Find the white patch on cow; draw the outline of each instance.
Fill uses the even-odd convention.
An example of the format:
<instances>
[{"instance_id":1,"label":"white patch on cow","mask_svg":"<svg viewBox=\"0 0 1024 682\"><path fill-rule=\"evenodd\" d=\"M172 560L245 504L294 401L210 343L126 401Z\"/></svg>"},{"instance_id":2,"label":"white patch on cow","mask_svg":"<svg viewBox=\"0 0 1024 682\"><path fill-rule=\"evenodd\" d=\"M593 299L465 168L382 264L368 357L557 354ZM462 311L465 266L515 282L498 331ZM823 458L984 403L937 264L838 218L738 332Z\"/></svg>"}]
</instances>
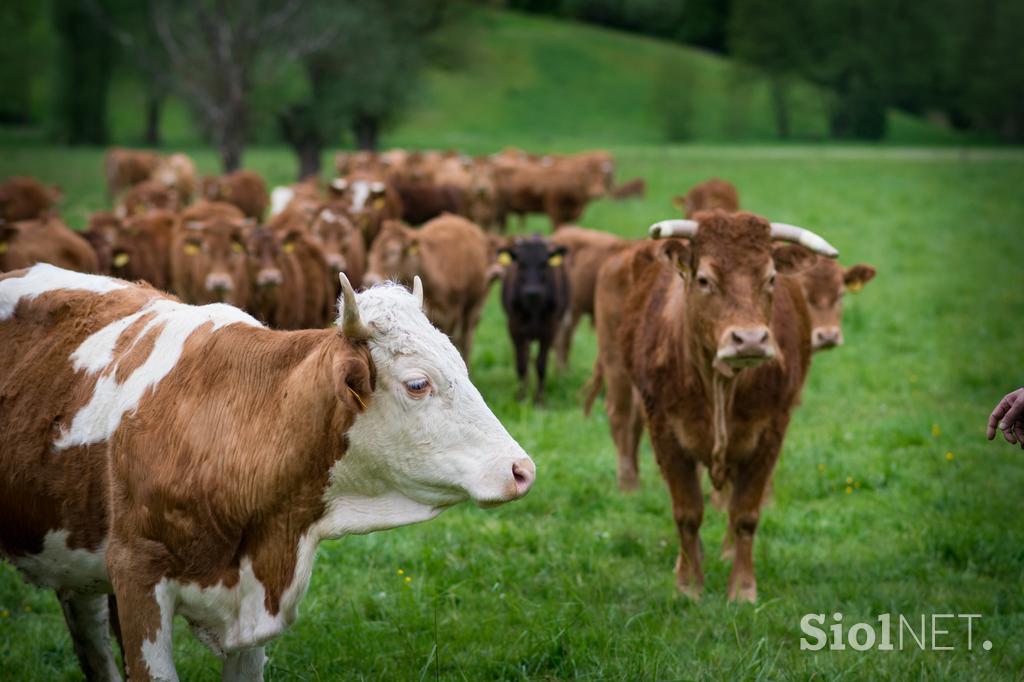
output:
<instances>
[{"instance_id":1,"label":"white patch on cow","mask_svg":"<svg viewBox=\"0 0 1024 682\"><path fill-rule=\"evenodd\" d=\"M38 586L53 589L66 588L82 594L103 592L111 590L105 562L106 540L97 548L90 550L81 548L71 549L66 542L70 534L68 530L61 529L46 532L41 553L11 558L12 562L28 581Z\"/></svg>"},{"instance_id":2,"label":"white patch on cow","mask_svg":"<svg viewBox=\"0 0 1024 682\"><path fill-rule=\"evenodd\" d=\"M154 682L177 682L178 678L173 660L173 621L175 610L175 596L172 583L166 578L162 578L154 588L154 598L159 607L161 624L152 640L144 640L141 647L142 651L142 658L148 669L149 675Z\"/></svg>"},{"instance_id":3,"label":"white patch on cow","mask_svg":"<svg viewBox=\"0 0 1024 682\"><path fill-rule=\"evenodd\" d=\"M318 545L317 534L307 532L300 540L295 552L296 559L292 581L282 594L278 614L270 614L265 607L266 589L253 572L251 559L247 556L240 561L238 582L228 588L222 583L203 588L191 583L170 582L178 607L178 612L190 622L197 637L220 656L261 646L284 631L296 619L298 604L308 588Z\"/></svg>"},{"instance_id":4,"label":"white patch on cow","mask_svg":"<svg viewBox=\"0 0 1024 682\"><path fill-rule=\"evenodd\" d=\"M274 188L271 193L271 216L277 215L283 211L295 196L295 192L291 187L280 186Z\"/></svg>"},{"instance_id":5,"label":"white patch on cow","mask_svg":"<svg viewBox=\"0 0 1024 682\"><path fill-rule=\"evenodd\" d=\"M57 449L102 442L110 438L117 429L125 413L136 409L147 391L154 388L176 365L191 334L203 325L212 324L211 332L236 322L257 327L263 326L248 314L232 306L218 303L201 306L192 306L157 297L134 313L110 323L87 338L70 356L74 369L93 374L104 371L97 381L90 401L75 414L70 427L54 442ZM148 358L122 383L117 382L116 373L118 358L114 358L114 348L120 336L133 322L147 315L152 315L125 353L129 352L151 333L157 336Z\"/></svg>"},{"instance_id":6,"label":"white patch on cow","mask_svg":"<svg viewBox=\"0 0 1024 682\"><path fill-rule=\"evenodd\" d=\"M40 263L30 268L23 277L11 278L0 281L0 321L4 321L12 316L18 304L22 299L31 300L45 293L58 290L72 290L89 291L99 294L103 294L130 286L127 282L103 276L85 274L59 268L49 264Z\"/></svg>"},{"instance_id":7,"label":"white patch on cow","mask_svg":"<svg viewBox=\"0 0 1024 682\"><path fill-rule=\"evenodd\" d=\"M371 182L362 180L352 182L352 207L356 212L363 210L370 195L371 191Z\"/></svg>"},{"instance_id":8,"label":"white patch on cow","mask_svg":"<svg viewBox=\"0 0 1024 682\"><path fill-rule=\"evenodd\" d=\"M77 653L85 657L97 680L120 681L121 677L111 646L109 634L110 629L108 598L106 594L79 594L61 589L58 593Z\"/></svg>"},{"instance_id":9,"label":"white patch on cow","mask_svg":"<svg viewBox=\"0 0 1024 682\"><path fill-rule=\"evenodd\" d=\"M349 449L332 467L331 480L324 497L329 510L318 529L325 538L379 530L431 519L446 508L469 498L483 505L507 502L517 496L512 470L513 462L533 464L492 413L469 378L465 363L449 339L429 323L413 295L401 286L388 283L357 294L360 316L373 332L368 344L377 372L377 384L366 411L359 415L348 433ZM418 400L407 396L404 381L428 377L433 394Z\"/></svg>"}]
</instances>

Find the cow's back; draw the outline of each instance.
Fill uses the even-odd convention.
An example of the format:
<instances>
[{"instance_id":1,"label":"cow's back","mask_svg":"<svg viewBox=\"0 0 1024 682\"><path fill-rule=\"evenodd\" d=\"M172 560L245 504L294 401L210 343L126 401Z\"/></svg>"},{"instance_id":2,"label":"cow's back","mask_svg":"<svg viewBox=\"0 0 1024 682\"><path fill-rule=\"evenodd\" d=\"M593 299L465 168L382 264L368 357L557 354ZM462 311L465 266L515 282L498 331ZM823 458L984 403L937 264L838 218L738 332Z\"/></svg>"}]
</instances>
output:
<instances>
[{"instance_id":1,"label":"cow's back","mask_svg":"<svg viewBox=\"0 0 1024 682\"><path fill-rule=\"evenodd\" d=\"M445 214L423 226L418 235L423 283L428 296L439 295L449 296L462 302L467 297L474 299L484 295L487 287L487 277L486 272L489 261L488 243L484 232L474 224L464 218L450 214Z\"/></svg>"}]
</instances>

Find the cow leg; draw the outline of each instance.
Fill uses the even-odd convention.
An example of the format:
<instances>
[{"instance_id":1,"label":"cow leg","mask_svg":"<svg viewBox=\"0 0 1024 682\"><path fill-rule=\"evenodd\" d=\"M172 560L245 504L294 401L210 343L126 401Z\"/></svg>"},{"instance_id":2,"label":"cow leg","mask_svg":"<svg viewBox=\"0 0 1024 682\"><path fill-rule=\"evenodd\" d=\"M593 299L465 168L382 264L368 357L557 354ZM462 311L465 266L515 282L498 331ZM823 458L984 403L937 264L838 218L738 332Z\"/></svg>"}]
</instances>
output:
<instances>
[{"instance_id":1,"label":"cow leg","mask_svg":"<svg viewBox=\"0 0 1024 682\"><path fill-rule=\"evenodd\" d=\"M263 671L266 660L264 647L256 647L231 653L226 656L222 668L222 681L227 682L261 682L263 678Z\"/></svg>"},{"instance_id":2,"label":"cow leg","mask_svg":"<svg viewBox=\"0 0 1024 682\"><path fill-rule=\"evenodd\" d=\"M565 372L568 366L572 340L576 326L578 325L580 318L579 314L574 311L568 311L559 325L554 344L556 356L556 368L561 372Z\"/></svg>"},{"instance_id":3,"label":"cow leg","mask_svg":"<svg viewBox=\"0 0 1024 682\"><path fill-rule=\"evenodd\" d=\"M58 595L66 622L82 672L87 680L122 680L111 646L108 630L108 615L107 594L92 594L84 595L65 590L58 590Z\"/></svg>"},{"instance_id":4,"label":"cow leg","mask_svg":"<svg viewBox=\"0 0 1024 682\"><path fill-rule=\"evenodd\" d=\"M728 584L728 600L755 603L757 595L753 558L753 545L766 485L774 467L781 444L778 439L768 436L770 442L761 444L757 451L737 468L729 509L729 527L727 537L731 535L734 547L733 563Z\"/></svg>"},{"instance_id":5,"label":"cow leg","mask_svg":"<svg viewBox=\"0 0 1024 682\"><path fill-rule=\"evenodd\" d=\"M516 395L516 401L522 401L526 396L528 388L528 370L530 347L529 339L515 339L516 361L516 368L519 381L519 388Z\"/></svg>"},{"instance_id":6,"label":"cow leg","mask_svg":"<svg viewBox=\"0 0 1024 682\"><path fill-rule=\"evenodd\" d=\"M482 296L480 300L474 302L469 305L463 318L462 339L463 337L463 357L468 367L470 362L470 358L475 331L479 323L483 308L486 301L486 296Z\"/></svg>"},{"instance_id":7,"label":"cow leg","mask_svg":"<svg viewBox=\"0 0 1024 682\"><path fill-rule=\"evenodd\" d=\"M638 448L643 426L642 417L631 380L625 372L606 363L604 373L606 389L605 404L613 439L617 452L617 480L621 491L632 491L638 487Z\"/></svg>"},{"instance_id":8,"label":"cow leg","mask_svg":"<svg viewBox=\"0 0 1024 682\"><path fill-rule=\"evenodd\" d=\"M667 433L655 440L652 429L652 440L658 461L672 497L673 514L680 540L680 551L675 568L678 588L681 593L695 600L700 600L704 579L701 564L701 553L699 531L703 518L703 498L697 471L697 462L686 455L679 446L673 434Z\"/></svg>"},{"instance_id":9,"label":"cow leg","mask_svg":"<svg viewBox=\"0 0 1024 682\"><path fill-rule=\"evenodd\" d=\"M178 678L173 661L173 631L174 599L165 580L156 580L138 572L147 562L114 539L107 550L107 565L118 606L119 621L124 643L125 669L132 682L177 682Z\"/></svg>"},{"instance_id":10,"label":"cow leg","mask_svg":"<svg viewBox=\"0 0 1024 682\"><path fill-rule=\"evenodd\" d=\"M535 388L534 401L535 405L542 405L544 401L544 394L547 364L547 361L550 350L551 340L549 336L544 336L539 341L539 346L535 364L536 377L537 381Z\"/></svg>"}]
</instances>

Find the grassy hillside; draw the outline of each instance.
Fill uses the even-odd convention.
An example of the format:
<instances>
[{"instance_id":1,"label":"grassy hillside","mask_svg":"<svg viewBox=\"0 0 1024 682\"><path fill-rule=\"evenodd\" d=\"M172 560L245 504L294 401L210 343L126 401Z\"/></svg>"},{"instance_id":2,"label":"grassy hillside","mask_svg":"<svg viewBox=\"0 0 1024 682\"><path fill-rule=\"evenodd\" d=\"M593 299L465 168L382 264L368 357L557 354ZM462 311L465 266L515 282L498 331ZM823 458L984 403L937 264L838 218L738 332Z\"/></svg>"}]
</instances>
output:
<instances>
[{"instance_id":1,"label":"grassy hillside","mask_svg":"<svg viewBox=\"0 0 1024 682\"><path fill-rule=\"evenodd\" d=\"M843 263L874 263L880 276L846 304L846 346L817 356L776 472L774 502L764 513L756 547L760 602L753 607L725 603L728 568L717 556L725 515L708 508L703 533L707 581L704 601L695 605L675 594L672 568L678 546L668 496L646 443L641 453L642 489L627 497L615 488L615 455L601 403L590 420L583 419L576 393L589 374L596 343L589 325L582 324L568 373L550 378L547 409L516 403L513 356L499 303L493 294L484 313L471 364L474 381L498 416L538 463L538 484L524 501L490 512L463 505L426 524L324 544L298 623L269 648L268 680L502 680L933 679L998 680L1018 677L1024 666L1024 527L1020 524L1024 467L1020 449L984 440L985 419L996 399L1022 382L1024 285L1021 275L1024 165L1019 154L817 148L645 147L617 149L623 176L645 175L651 192L646 200L596 203L588 209L582 224L636 236L652 221L672 215L668 197L713 173L736 182L745 206L773 218L817 228L841 250ZM0 680L80 680L56 597L23 584L10 564L0 562ZM903 651L800 651L802 615L838 611L849 625L892 612L918 623L922 614L978 614L970 652L961 626L938 638L952 651L920 651L908 637ZM27 171L66 187L65 211L74 218L103 205L100 152L38 149L0 155L0 176ZM218 661L193 638L179 618L175 647L182 680L219 680ZM247 161L275 180L290 178L293 163L287 151L256 149ZM208 150L197 158L206 169L216 164ZM542 220L531 220L530 228L547 230Z\"/></svg>"},{"instance_id":2,"label":"grassy hillside","mask_svg":"<svg viewBox=\"0 0 1024 682\"><path fill-rule=\"evenodd\" d=\"M507 143L541 149L570 149L591 145L660 143L666 141L666 116L673 116L695 141L776 141L765 79L717 55L658 40L576 23L503 11L476 8L469 11L447 37L458 67L430 70L411 110L396 129L385 135L384 144L424 146L452 146L475 151L490 151ZM109 108L113 141L122 144L138 144L144 132L144 98L134 75L122 70L111 87ZM826 137L827 92L799 83L792 88L792 136L803 141ZM890 114L889 143L928 144L957 141L958 135L896 111ZM166 146L196 146L200 140L186 107L172 98L164 109L163 131ZM33 70L41 100L48 99L53 66L41 63ZM257 142L274 142L275 133L271 120L255 121ZM0 131L0 139L17 140L11 131ZM45 101L36 108L46 112Z\"/></svg>"}]
</instances>

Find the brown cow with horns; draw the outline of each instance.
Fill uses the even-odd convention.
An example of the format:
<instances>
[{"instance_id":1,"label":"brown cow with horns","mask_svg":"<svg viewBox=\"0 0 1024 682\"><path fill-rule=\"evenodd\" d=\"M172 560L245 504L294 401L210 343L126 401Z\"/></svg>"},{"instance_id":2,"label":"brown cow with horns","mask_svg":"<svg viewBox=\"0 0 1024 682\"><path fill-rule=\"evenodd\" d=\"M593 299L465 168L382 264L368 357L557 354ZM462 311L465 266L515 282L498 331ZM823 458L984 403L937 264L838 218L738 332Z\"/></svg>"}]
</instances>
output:
<instances>
[{"instance_id":1,"label":"brown cow with horns","mask_svg":"<svg viewBox=\"0 0 1024 682\"><path fill-rule=\"evenodd\" d=\"M652 237L666 240L635 251L632 256L632 282L616 339L600 338L600 344L619 343L624 354L627 372L642 401L656 458L670 490L681 546L676 569L679 591L698 599L703 585L699 531L703 516L703 500L697 464L707 465L716 489L731 483L726 551L735 555L728 588L729 600L754 601L757 597L752 552L763 493L779 454L792 411L807 374L811 353L811 322L799 281L793 275L814 262L816 252L834 258L838 253L819 236L791 225L772 224L750 213L699 213L696 220L669 220L651 226Z\"/></svg>"}]
</instances>

